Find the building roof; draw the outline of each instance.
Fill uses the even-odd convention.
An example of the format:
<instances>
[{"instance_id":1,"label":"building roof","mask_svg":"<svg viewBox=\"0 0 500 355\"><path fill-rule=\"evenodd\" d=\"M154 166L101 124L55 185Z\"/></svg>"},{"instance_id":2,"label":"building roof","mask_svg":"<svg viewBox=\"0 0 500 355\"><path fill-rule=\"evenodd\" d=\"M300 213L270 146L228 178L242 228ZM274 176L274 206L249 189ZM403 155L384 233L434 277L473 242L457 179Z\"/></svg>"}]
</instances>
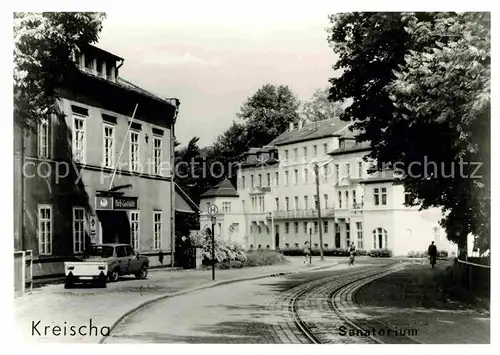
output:
<instances>
[{"instance_id":1,"label":"building roof","mask_svg":"<svg viewBox=\"0 0 500 355\"><path fill-rule=\"evenodd\" d=\"M108 57L108 58L120 61L123 61L124 59L114 54L96 46L97 45L89 44L86 43L81 46L86 49L85 50L85 51L89 51L100 54L101 56Z\"/></svg>"},{"instance_id":2,"label":"building roof","mask_svg":"<svg viewBox=\"0 0 500 355\"><path fill-rule=\"evenodd\" d=\"M157 95L138 86L123 78L119 76L116 81L119 85L124 87L129 90L135 91L136 92L150 97L156 100L157 100L161 101L165 103L172 104L172 102L168 99L163 98Z\"/></svg>"},{"instance_id":3,"label":"building roof","mask_svg":"<svg viewBox=\"0 0 500 355\"><path fill-rule=\"evenodd\" d=\"M392 170L385 170L381 171L378 171L374 173L370 176L360 181L360 183L365 184L374 183L391 182L395 180L394 171Z\"/></svg>"},{"instance_id":4,"label":"building roof","mask_svg":"<svg viewBox=\"0 0 500 355\"><path fill-rule=\"evenodd\" d=\"M175 208L176 212L187 213L193 213L200 210L198 206L187 194L178 184L175 184L176 195L175 202ZM184 204L179 202L179 197L185 202Z\"/></svg>"},{"instance_id":5,"label":"building roof","mask_svg":"<svg viewBox=\"0 0 500 355\"><path fill-rule=\"evenodd\" d=\"M296 127L291 131L288 130L279 136L267 145L273 146L277 146L323 138L339 136L343 134L344 130L348 130L349 123L342 121L337 118L324 120L322 121L307 123L300 129Z\"/></svg>"},{"instance_id":6,"label":"building roof","mask_svg":"<svg viewBox=\"0 0 500 355\"><path fill-rule=\"evenodd\" d=\"M238 197L239 195L234 187L228 179L227 178L201 195L201 198L216 197Z\"/></svg>"},{"instance_id":7,"label":"building roof","mask_svg":"<svg viewBox=\"0 0 500 355\"><path fill-rule=\"evenodd\" d=\"M327 154L332 155L339 155L348 153L352 153L362 151L366 151L371 150L371 147L370 142L365 142L357 143L357 141L354 145L342 148L339 148L332 151Z\"/></svg>"}]
</instances>

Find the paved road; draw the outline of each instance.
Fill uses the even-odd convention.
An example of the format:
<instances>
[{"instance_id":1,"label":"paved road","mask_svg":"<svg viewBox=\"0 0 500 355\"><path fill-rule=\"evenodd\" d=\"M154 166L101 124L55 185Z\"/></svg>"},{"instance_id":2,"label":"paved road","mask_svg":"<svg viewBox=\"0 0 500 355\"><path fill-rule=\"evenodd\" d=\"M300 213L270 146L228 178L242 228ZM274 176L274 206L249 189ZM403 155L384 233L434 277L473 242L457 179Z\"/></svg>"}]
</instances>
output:
<instances>
[{"instance_id":1,"label":"paved road","mask_svg":"<svg viewBox=\"0 0 500 355\"><path fill-rule=\"evenodd\" d=\"M125 319L113 332L111 336L106 339L106 343L134 342L147 343L297 343L308 342L293 326L288 309L289 298L293 296L295 290L308 283L323 279L333 282L339 282L360 273L375 270L387 265L387 260L370 259L359 263L354 267L349 267L345 262L326 270L298 274L236 283L196 292L179 297L170 298L151 304ZM299 302L302 314L314 311L315 305L310 305L305 298ZM340 330L331 328L332 334ZM326 282L318 281L318 285Z\"/></svg>"}]
</instances>

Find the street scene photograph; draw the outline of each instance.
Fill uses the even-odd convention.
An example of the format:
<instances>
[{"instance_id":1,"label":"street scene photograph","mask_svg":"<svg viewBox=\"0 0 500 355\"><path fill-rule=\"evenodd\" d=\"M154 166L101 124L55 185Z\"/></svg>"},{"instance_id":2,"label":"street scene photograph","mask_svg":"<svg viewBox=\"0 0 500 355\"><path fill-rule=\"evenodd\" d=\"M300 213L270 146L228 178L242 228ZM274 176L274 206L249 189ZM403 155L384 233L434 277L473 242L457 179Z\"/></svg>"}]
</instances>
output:
<instances>
[{"instance_id":1,"label":"street scene photograph","mask_svg":"<svg viewBox=\"0 0 500 355\"><path fill-rule=\"evenodd\" d=\"M416 12L341 10L326 1L303 3L262 2L222 5L214 2L169 3L158 9L122 3L103 12L13 12L13 263L13 328L23 344L471 344L490 344L491 255L491 14L487 11Z\"/></svg>"}]
</instances>

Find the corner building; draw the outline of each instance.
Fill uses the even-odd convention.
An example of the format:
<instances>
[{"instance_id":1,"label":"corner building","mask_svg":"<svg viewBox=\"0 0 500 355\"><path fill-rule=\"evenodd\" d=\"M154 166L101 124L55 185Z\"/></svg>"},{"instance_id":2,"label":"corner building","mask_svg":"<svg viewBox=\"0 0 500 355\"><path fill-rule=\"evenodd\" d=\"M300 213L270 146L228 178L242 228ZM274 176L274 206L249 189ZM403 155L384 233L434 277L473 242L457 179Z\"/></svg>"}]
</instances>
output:
<instances>
[{"instance_id":1,"label":"corner building","mask_svg":"<svg viewBox=\"0 0 500 355\"><path fill-rule=\"evenodd\" d=\"M178 100L161 98L121 78L118 73L124 59L91 45L83 47L81 53L75 56L76 66L74 75L65 79L58 92L60 97L57 101L58 114L36 126L34 134L25 135L19 126L15 126L15 196L15 250L33 250L33 277L64 274L63 261L78 258L91 243L126 243L150 258L151 265L157 265L160 251L166 254L164 263L169 263L169 255L172 249L172 213L175 194L179 204L195 207L191 200L172 183L170 166L173 128L179 107Z\"/></svg>"},{"instance_id":2,"label":"corner building","mask_svg":"<svg viewBox=\"0 0 500 355\"><path fill-rule=\"evenodd\" d=\"M319 229L322 228L324 248L345 248L354 241L358 249L390 249L394 255L407 255L409 251L421 252L426 250L431 241L435 241L439 250L445 250L452 254L456 251L456 247L447 241L444 231L439 225L441 214L439 209L418 211L418 207L404 207L406 197L403 186L395 185L392 171L372 172L373 162L362 160L370 151L369 145L356 143L348 124L337 119L331 119L318 122L291 124L288 130L264 147L252 148L247 152L238 172L237 187L234 191L214 199L214 191L208 192L206 198L202 196L200 226L201 230L209 228L208 205L220 203L216 236L236 241L248 248L270 249L300 247L311 238L313 247L319 247ZM321 225L319 225L316 204L319 198ZM218 222L227 219L230 214L231 226ZM319 189L319 197L316 188L316 164Z\"/></svg>"}]
</instances>

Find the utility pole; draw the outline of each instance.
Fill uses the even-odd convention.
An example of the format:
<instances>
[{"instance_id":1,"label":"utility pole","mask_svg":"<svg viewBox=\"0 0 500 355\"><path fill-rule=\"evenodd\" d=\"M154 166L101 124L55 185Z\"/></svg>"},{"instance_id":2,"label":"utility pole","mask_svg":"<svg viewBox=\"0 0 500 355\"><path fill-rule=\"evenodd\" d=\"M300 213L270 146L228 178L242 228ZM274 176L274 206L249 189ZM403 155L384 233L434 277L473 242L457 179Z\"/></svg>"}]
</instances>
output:
<instances>
[{"instance_id":1,"label":"utility pole","mask_svg":"<svg viewBox=\"0 0 500 355\"><path fill-rule=\"evenodd\" d=\"M320 204L320 200L319 179L319 167L317 163L315 163L314 166L315 175L316 189L317 197L316 202L316 206L318 217L319 236L320 250L320 260L324 261L323 248L323 232L321 215Z\"/></svg>"}]
</instances>

